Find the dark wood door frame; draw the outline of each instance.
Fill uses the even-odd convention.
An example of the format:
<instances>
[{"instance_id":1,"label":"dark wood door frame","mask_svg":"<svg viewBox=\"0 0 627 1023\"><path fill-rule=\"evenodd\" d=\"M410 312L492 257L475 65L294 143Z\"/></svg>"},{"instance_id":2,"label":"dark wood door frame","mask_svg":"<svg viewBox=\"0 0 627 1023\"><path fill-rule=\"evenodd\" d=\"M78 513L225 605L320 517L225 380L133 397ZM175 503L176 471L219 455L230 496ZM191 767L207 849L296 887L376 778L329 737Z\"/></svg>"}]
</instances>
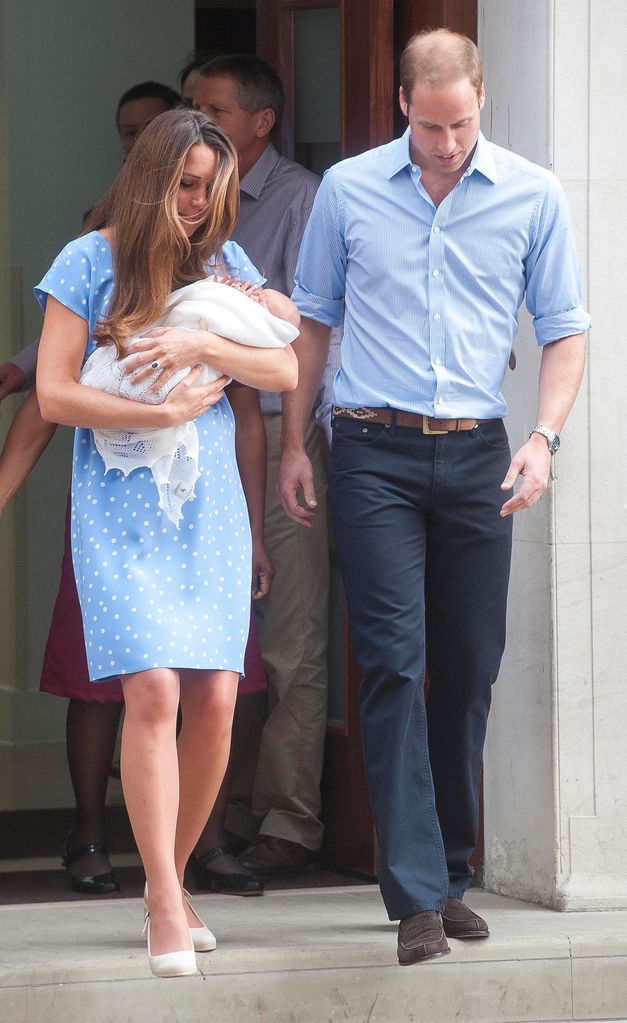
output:
<instances>
[{"instance_id":1,"label":"dark wood door frame","mask_svg":"<svg viewBox=\"0 0 627 1023\"><path fill-rule=\"evenodd\" d=\"M475 0L401 0L395 4L398 39L401 48L412 35L425 29L444 27L464 34L477 42L478 4Z\"/></svg>"},{"instance_id":2,"label":"dark wood door frame","mask_svg":"<svg viewBox=\"0 0 627 1023\"><path fill-rule=\"evenodd\" d=\"M293 151L293 87L294 79L293 56L293 16L296 11L315 8L337 8L340 12L341 38L340 44L343 67L351 69L349 74L342 73L341 94L341 157L350 156L388 141L392 138L393 124L390 96L393 88L393 0L259 0L257 23L257 50L277 71L283 82L286 95L286 106L281 136L283 152L290 157Z\"/></svg>"}]
</instances>

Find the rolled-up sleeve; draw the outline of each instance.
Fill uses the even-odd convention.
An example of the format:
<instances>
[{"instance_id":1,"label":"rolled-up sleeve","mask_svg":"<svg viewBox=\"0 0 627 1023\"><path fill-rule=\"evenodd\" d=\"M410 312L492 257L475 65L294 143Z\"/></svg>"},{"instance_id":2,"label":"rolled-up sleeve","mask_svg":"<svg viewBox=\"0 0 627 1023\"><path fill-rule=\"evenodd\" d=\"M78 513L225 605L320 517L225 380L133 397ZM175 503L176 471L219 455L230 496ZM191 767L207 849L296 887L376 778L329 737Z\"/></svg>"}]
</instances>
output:
<instances>
[{"instance_id":1,"label":"rolled-up sleeve","mask_svg":"<svg viewBox=\"0 0 627 1023\"><path fill-rule=\"evenodd\" d=\"M26 390L34 386L39 344L39 339L38 339L11 357L7 360L14 364L24 373L25 381L21 390Z\"/></svg>"},{"instance_id":2,"label":"rolled-up sleeve","mask_svg":"<svg viewBox=\"0 0 627 1023\"><path fill-rule=\"evenodd\" d=\"M533 243L526 261L526 305L533 318L536 339L539 345L544 345L562 338L587 331L591 325L590 317L582 304L581 287L571 219L565 194L557 179L551 178L538 205Z\"/></svg>"},{"instance_id":3,"label":"rolled-up sleeve","mask_svg":"<svg viewBox=\"0 0 627 1023\"><path fill-rule=\"evenodd\" d=\"M342 318L345 288L346 252L344 237L341 195L332 170L326 173L316 195L312 211L303 236L295 274L295 285L292 298L302 315L331 327L339 326Z\"/></svg>"}]
</instances>

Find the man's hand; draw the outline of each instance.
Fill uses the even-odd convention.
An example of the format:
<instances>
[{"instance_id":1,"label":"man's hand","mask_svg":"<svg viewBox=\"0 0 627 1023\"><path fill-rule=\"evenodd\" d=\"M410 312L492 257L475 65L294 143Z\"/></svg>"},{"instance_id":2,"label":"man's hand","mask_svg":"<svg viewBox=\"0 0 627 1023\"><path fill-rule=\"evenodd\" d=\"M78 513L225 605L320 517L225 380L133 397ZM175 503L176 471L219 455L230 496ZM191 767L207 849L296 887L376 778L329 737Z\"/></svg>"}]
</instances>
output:
<instances>
[{"instance_id":1,"label":"man's hand","mask_svg":"<svg viewBox=\"0 0 627 1023\"><path fill-rule=\"evenodd\" d=\"M545 437L533 433L531 438L519 450L513 458L508 471L501 485L502 490L511 490L519 476L523 476L523 481L518 492L503 505L500 514L503 518L522 509L532 507L541 497L547 488L552 458Z\"/></svg>"},{"instance_id":2,"label":"man's hand","mask_svg":"<svg viewBox=\"0 0 627 1023\"><path fill-rule=\"evenodd\" d=\"M303 316L300 336L293 345L299 362L299 378L297 390L283 394L282 415L282 455L277 476L276 491L285 513L299 524L310 528L317 505L312 466L304 447L304 441L316 395L320 386L328 356L331 328L318 322ZM298 500L302 496L302 505Z\"/></svg>"},{"instance_id":3,"label":"man's hand","mask_svg":"<svg viewBox=\"0 0 627 1023\"><path fill-rule=\"evenodd\" d=\"M252 558L253 562L252 585L252 600L258 600L266 596L270 591L273 578L275 574L275 569L265 546L261 541L253 542Z\"/></svg>"},{"instance_id":4,"label":"man's hand","mask_svg":"<svg viewBox=\"0 0 627 1023\"><path fill-rule=\"evenodd\" d=\"M25 374L18 366L11 362L6 362L0 366L0 401L9 395L18 391L24 386L25 380Z\"/></svg>"},{"instance_id":5,"label":"man's hand","mask_svg":"<svg viewBox=\"0 0 627 1023\"><path fill-rule=\"evenodd\" d=\"M311 520L317 507L312 466L306 453L303 449L296 452L286 451L282 455L277 476L276 491L284 511L288 516L301 525L311 528L312 524ZM303 496L304 506L299 503L299 493Z\"/></svg>"}]
</instances>

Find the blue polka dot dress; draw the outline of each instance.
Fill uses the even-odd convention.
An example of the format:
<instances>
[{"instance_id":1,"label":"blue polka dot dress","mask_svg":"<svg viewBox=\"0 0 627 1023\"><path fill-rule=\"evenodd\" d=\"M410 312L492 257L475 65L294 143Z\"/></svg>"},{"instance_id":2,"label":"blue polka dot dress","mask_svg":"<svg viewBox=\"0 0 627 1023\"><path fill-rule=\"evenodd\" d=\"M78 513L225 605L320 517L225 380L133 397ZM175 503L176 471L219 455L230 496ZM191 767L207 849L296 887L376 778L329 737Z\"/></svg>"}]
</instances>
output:
<instances>
[{"instance_id":1,"label":"blue polka dot dress","mask_svg":"<svg viewBox=\"0 0 627 1023\"><path fill-rule=\"evenodd\" d=\"M226 397L196 420L200 443L199 466L202 472L196 486L196 498L186 502L179 530L159 509L156 486L149 469L137 469L126 478L118 469L106 473L89 429L75 430L72 479L72 556L83 622L90 680L96 682L120 675L159 667L242 670L250 617L251 547L248 515L235 458L234 417ZM94 350L94 326L105 316L113 285L112 249L107 241L96 231L67 244L34 292L43 309L49 294L89 322L86 358ZM222 250L227 267L257 284L264 281L239 247L229 241Z\"/></svg>"}]
</instances>

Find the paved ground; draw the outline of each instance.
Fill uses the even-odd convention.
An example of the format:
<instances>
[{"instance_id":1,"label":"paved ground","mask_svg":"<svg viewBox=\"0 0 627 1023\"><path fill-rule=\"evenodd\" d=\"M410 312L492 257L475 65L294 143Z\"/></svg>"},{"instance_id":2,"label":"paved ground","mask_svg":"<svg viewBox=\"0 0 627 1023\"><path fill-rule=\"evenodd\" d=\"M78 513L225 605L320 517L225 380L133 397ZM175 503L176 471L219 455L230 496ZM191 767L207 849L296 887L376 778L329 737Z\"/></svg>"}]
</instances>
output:
<instances>
[{"instance_id":1,"label":"paved ground","mask_svg":"<svg viewBox=\"0 0 627 1023\"><path fill-rule=\"evenodd\" d=\"M452 955L433 963L402 969L395 964L396 926L387 919L376 887L360 887L270 893L262 898L246 900L225 896L199 896L198 907L218 937L218 951L198 957L201 972L197 977L163 981L150 976L141 935L142 911L139 899L0 907L0 1019L5 1023L240 1023L404 1023L489 1023L627 1019L627 912L562 914L477 891L467 901L490 921L492 938L477 942L454 942Z\"/></svg>"}]
</instances>

